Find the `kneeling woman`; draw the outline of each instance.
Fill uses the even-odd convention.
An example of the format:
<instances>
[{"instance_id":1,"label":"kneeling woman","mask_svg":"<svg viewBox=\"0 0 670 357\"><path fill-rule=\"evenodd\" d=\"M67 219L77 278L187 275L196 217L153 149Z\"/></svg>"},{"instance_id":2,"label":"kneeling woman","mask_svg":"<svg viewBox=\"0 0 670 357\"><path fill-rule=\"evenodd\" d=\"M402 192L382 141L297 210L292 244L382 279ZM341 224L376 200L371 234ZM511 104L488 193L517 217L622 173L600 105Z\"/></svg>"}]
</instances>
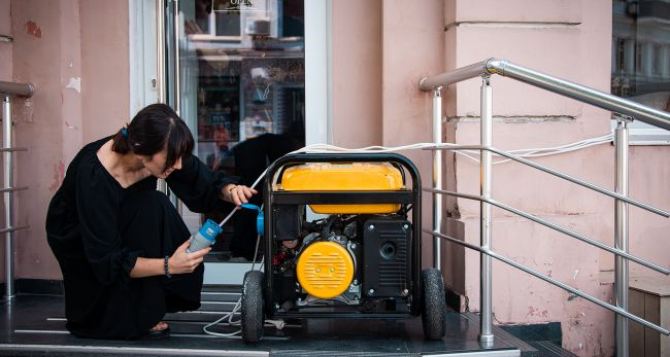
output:
<instances>
[{"instance_id":1,"label":"kneeling woman","mask_svg":"<svg viewBox=\"0 0 670 357\"><path fill-rule=\"evenodd\" d=\"M64 281L67 328L74 335L84 337L129 339L167 330L168 325L161 321L165 313L197 309L200 305L200 295L203 279L203 256L209 252L209 248L191 253L186 251L190 234L181 217L163 193L156 191L157 178L165 179L171 190L194 212L205 212L226 208L223 200L238 205L248 200L256 191L209 171L203 163L191 154L194 144L192 135L186 125L170 107L155 103L141 110L126 128L121 129L117 134L86 145L71 162L62 185L50 202L46 225L48 242L59 263Z\"/></svg>"}]
</instances>

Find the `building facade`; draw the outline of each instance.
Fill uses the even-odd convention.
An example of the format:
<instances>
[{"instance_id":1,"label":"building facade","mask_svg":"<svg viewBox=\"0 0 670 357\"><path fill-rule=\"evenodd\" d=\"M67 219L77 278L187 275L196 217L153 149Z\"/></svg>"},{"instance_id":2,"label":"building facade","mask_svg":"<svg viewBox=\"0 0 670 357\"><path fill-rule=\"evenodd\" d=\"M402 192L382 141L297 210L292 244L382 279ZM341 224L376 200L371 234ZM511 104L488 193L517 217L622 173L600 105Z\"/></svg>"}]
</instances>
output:
<instances>
[{"instance_id":1,"label":"building facade","mask_svg":"<svg viewBox=\"0 0 670 357\"><path fill-rule=\"evenodd\" d=\"M182 114L199 136L201 152L215 155L216 129L225 126L230 146L261 132L285 132L293 121L303 121L306 143L325 142L345 147L395 146L432 141L432 98L417 87L421 78L496 57L613 94L630 97L667 111L670 104L670 1L545 0L439 0L341 0L307 1L296 8L287 1L272 1L262 10L252 1L211 2L210 8L199 9L200 0L180 10L181 91L173 92L171 100L181 100ZM17 194L17 222L32 227L16 234L16 279L60 280L59 268L46 243L44 224L48 202L62 181L66 167L83 144L118 131L141 105L160 97L160 81L155 88L150 80L158 60L154 51L138 52L138 43L149 43L157 34L152 15L140 11L155 9L154 1L145 0L145 9L131 1L70 0L0 0L0 35L10 36L12 41L0 42L0 80L34 83L38 90L33 98L15 102L14 119L17 145L30 147L28 152L18 154L16 182L30 188ZM539 163L606 188L614 188L614 150L611 144L612 113L501 77L493 77L494 146L506 150L550 148L601 137L600 144L532 159ZM496 324L562 323L563 347L581 356L610 356L614 354L614 314L500 263L493 262L493 309ZM519 217L493 209L493 248L514 260L604 300L613 302L613 256ZM614 200L515 163L494 164L492 193L495 199L609 245L614 245ZM630 196L660 208L670 209L668 132L633 124L635 141L630 154ZM443 141L461 144L479 144L479 80L471 79L443 89ZM479 254L443 242L442 264L446 285L459 298L461 311L479 311ZM664 266L670 266L669 221L630 207L630 252ZM450 234L471 244L479 244L479 211L477 202L446 198L443 225ZM469 157L450 153L444 155L444 186L451 191L478 194L480 166ZM432 158L429 151L405 152L420 168L425 182L430 183ZM423 266L432 265L432 236L423 236ZM631 263L631 278L658 276ZM267 18L251 12L279 8ZM432 201L427 194L422 211L430 212ZM424 214L423 226L431 227L431 216Z\"/></svg>"}]
</instances>

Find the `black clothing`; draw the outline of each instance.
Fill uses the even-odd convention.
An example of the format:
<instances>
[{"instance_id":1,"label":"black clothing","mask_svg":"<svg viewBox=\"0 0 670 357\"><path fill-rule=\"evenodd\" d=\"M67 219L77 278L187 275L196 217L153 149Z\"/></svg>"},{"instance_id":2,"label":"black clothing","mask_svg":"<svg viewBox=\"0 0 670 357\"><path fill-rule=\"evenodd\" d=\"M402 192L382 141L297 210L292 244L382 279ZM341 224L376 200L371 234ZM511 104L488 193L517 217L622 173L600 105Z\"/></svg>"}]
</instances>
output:
<instances>
[{"instance_id":1,"label":"black clothing","mask_svg":"<svg viewBox=\"0 0 670 357\"><path fill-rule=\"evenodd\" d=\"M235 175L240 178L240 183L250 187L268 166L279 158L288 153L303 146L288 135L264 134L240 143L233 148L233 152L235 159ZM243 257L249 260L253 259L257 235L256 230L256 222L257 212L243 209L238 211L233 217L234 231L230 247L231 253L237 257ZM265 181L261 180L256 188L259 194L253 196L249 201L260 206L263 202Z\"/></svg>"},{"instance_id":2,"label":"black clothing","mask_svg":"<svg viewBox=\"0 0 670 357\"><path fill-rule=\"evenodd\" d=\"M159 258L172 254L190 235L181 217L164 194L156 191L157 178L150 176L124 189L104 167L97 157L97 150L111 138L106 138L87 145L79 152L68 167L63 184L52 198L47 215L46 227L48 242L60 265L64 280L67 327L72 334L83 337L104 338L139 338L159 322L165 313L199 308L204 268L201 266L191 274L174 275L171 279L161 276L131 279L129 275L138 257ZM194 155L182 160L182 169L174 171L166 180L170 188L194 213L229 208L229 204L217 199L222 186L233 181L213 174Z\"/></svg>"}]
</instances>

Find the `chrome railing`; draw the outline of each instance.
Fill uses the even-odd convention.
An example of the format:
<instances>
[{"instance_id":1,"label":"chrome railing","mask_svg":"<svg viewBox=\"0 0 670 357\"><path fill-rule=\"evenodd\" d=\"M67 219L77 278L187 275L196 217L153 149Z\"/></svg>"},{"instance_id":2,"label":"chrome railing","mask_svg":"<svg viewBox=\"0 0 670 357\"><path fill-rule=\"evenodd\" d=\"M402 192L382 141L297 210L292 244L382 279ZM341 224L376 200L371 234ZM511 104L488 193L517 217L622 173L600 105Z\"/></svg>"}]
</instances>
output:
<instances>
[{"instance_id":1,"label":"chrome railing","mask_svg":"<svg viewBox=\"0 0 670 357\"><path fill-rule=\"evenodd\" d=\"M616 313L616 350L618 356L628 356L628 318L665 335L670 335L670 330L628 312L628 290L629 286L628 259L663 274L670 275L670 269L630 254L628 248L628 203L664 217L670 217L668 212L628 198L628 122L633 118L658 127L670 130L670 114L665 112L578 84L551 76L502 60L491 58L484 61L441 74L421 79L419 85L421 90L433 92L433 129L436 144L441 144L442 125L441 121L442 103L440 96L442 88L448 85L472 78L481 77L481 125L479 146L451 145L439 145L435 148L433 166L433 188L424 189L433 193L433 231L425 231L434 237L434 265L440 268L439 243L442 239L480 252L481 319L480 342L486 346L492 345L494 338L492 331L492 281L491 262L494 258L570 292L600 306ZM616 187L614 192L550 169L536 163L491 147L492 121L490 76L495 74L511 78L555 93L620 114L615 132ZM491 209L493 205L548 227L573 238L615 254L615 294L616 304L612 305L500 255L491 249ZM570 230L528 213L503 204L493 199L490 191L491 183L492 153L496 154L577 184L615 199L615 243L613 247L585 237ZM480 170L480 196L445 191L441 187L441 175L434 174L442 171L441 150L477 150L481 151ZM441 194L480 201L480 245L476 246L446 235L441 232L442 203Z\"/></svg>"},{"instance_id":2,"label":"chrome railing","mask_svg":"<svg viewBox=\"0 0 670 357\"><path fill-rule=\"evenodd\" d=\"M20 83L0 81L0 94L3 98L2 122L3 120L2 148L0 150L3 154L3 186L0 190L3 194L5 214L5 227L0 232L5 234L5 261L6 283L5 290L7 300L11 299L14 295L14 275L13 252L13 242L14 232L20 229L28 228L28 226L15 227L14 216L14 192L20 190L26 189L26 187L15 187L13 181L13 153L19 151L25 151L25 148L17 148L12 146L12 97L17 96L29 97L33 95L34 91L34 85L27 83Z\"/></svg>"}]
</instances>

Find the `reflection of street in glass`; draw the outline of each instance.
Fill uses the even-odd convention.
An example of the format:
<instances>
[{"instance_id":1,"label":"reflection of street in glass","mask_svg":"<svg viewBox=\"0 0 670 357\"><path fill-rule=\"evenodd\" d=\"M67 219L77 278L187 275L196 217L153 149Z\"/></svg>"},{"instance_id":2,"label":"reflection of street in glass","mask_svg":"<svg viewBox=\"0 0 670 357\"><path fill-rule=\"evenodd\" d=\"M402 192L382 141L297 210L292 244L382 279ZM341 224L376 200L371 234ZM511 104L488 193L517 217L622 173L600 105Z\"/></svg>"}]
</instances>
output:
<instances>
[{"instance_id":1,"label":"reflection of street in glass","mask_svg":"<svg viewBox=\"0 0 670 357\"><path fill-rule=\"evenodd\" d=\"M272 133L272 119L268 117L264 118L259 115L255 115L254 117L246 117L243 122L244 128L245 138L252 138L267 133Z\"/></svg>"},{"instance_id":2,"label":"reflection of street in glass","mask_svg":"<svg viewBox=\"0 0 670 357\"><path fill-rule=\"evenodd\" d=\"M258 103L265 103L267 99L270 89L271 81L270 77L266 68L262 67L256 67L251 69L250 74L251 74L251 78L255 88L253 96L253 102Z\"/></svg>"}]
</instances>

